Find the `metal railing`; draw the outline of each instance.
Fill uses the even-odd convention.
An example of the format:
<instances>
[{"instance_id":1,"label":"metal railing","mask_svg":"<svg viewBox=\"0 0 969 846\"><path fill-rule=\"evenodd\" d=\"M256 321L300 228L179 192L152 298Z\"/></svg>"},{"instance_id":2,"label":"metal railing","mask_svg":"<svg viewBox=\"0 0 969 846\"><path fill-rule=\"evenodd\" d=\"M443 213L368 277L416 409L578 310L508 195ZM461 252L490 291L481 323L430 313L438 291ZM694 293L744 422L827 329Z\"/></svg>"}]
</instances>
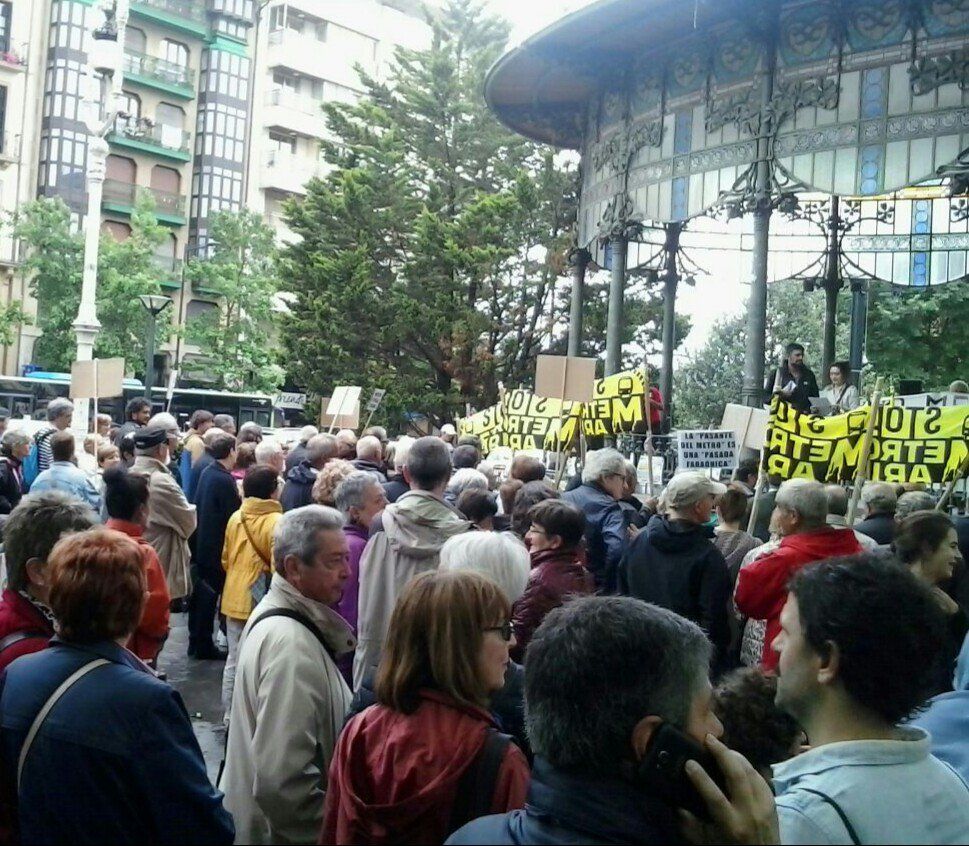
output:
<instances>
[{"instance_id":1,"label":"metal railing","mask_svg":"<svg viewBox=\"0 0 969 846\"><path fill-rule=\"evenodd\" d=\"M190 154L191 134L177 127L154 123L149 119L129 119L119 118L115 125L114 134L133 140L152 144L161 147Z\"/></svg>"},{"instance_id":2,"label":"metal railing","mask_svg":"<svg viewBox=\"0 0 969 846\"><path fill-rule=\"evenodd\" d=\"M277 88L267 92L266 105L273 106L279 106L297 111L307 115L323 117L320 103L314 99L305 97L284 88Z\"/></svg>"},{"instance_id":3,"label":"metal railing","mask_svg":"<svg viewBox=\"0 0 969 846\"><path fill-rule=\"evenodd\" d=\"M191 88L194 80L193 70L189 67L177 64L158 57L133 51L126 50L124 56L124 73L138 75L172 85Z\"/></svg>"},{"instance_id":4,"label":"metal railing","mask_svg":"<svg viewBox=\"0 0 969 846\"><path fill-rule=\"evenodd\" d=\"M183 260L172 256L170 252L166 253L157 252L153 254L152 261L154 267L160 271L166 278L173 279L180 279L183 265Z\"/></svg>"},{"instance_id":5,"label":"metal railing","mask_svg":"<svg viewBox=\"0 0 969 846\"><path fill-rule=\"evenodd\" d=\"M207 23L204 3L199 0L136 0L134 5L146 6L170 13L200 23Z\"/></svg>"},{"instance_id":6,"label":"metal railing","mask_svg":"<svg viewBox=\"0 0 969 846\"><path fill-rule=\"evenodd\" d=\"M113 179L104 179L102 202L113 203L133 208L140 192L147 192L155 199L155 213L185 218L186 208L186 198L180 195Z\"/></svg>"}]
</instances>

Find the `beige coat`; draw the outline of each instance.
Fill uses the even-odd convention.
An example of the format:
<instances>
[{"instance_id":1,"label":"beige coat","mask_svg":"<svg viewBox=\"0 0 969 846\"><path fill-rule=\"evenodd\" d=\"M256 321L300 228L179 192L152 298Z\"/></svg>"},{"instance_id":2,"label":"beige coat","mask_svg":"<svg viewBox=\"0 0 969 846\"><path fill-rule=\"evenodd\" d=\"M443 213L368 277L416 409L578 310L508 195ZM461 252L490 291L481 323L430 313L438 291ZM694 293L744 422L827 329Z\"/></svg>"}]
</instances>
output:
<instances>
[{"instance_id":1,"label":"beige coat","mask_svg":"<svg viewBox=\"0 0 969 846\"><path fill-rule=\"evenodd\" d=\"M130 473L148 477L150 493L148 525L143 536L156 550L165 573L171 598L176 599L187 596L190 592L190 554L188 539L196 529L197 519L195 506L188 503L183 492L168 469L156 459L138 455Z\"/></svg>"},{"instance_id":2,"label":"beige coat","mask_svg":"<svg viewBox=\"0 0 969 846\"><path fill-rule=\"evenodd\" d=\"M353 651L355 643L351 628L333 609L305 597L276 572L272 578L269 591L253 611L240 639L237 672L230 714L225 765L218 787L225 793L224 807L234 816L237 844L316 844L320 832L327 776L333 752L351 701L351 694L336 665L310 630L298 621L282 617L269 618L252 629L254 621L271 608L287 608L301 612L315 624L337 656Z\"/></svg>"}]
</instances>

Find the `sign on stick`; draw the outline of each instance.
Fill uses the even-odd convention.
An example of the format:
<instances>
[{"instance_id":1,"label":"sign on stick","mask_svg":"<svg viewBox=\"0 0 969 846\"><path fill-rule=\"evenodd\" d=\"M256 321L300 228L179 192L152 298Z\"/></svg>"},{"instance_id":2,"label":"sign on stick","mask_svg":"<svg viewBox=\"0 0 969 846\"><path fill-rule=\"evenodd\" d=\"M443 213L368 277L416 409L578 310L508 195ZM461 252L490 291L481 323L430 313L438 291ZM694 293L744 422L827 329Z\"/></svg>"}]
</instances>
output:
<instances>
[{"instance_id":1,"label":"sign on stick","mask_svg":"<svg viewBox=\"0 0 969 846\"><path fill-rule=\"evenodd\" d=\"M704 430L702 431L681 431L677 433L678 470L733 469L737 464L737 437L732 430Z\"/></svg>"},{"instance_id":2,"label":"sign on stick","mask_svg":"<svg viewBox=\"0 0 969 846\"><path fill-rule=\"evenodd\" d=\"M125 363L124 357L73 362L71 372L70 399L78 399L107 398L121 396L123 392L124 371Z\"/></svg>"},{"instance_id":3,"label":"sign on stick","mask_svg":"<svg viewBox=\"0 0 969 846\"><path fill-rule=\"evenodd\" d=\"M386 393L386 389L375 389L365 408L366 411L371 413L375 412L381 403Z\"/></svg>"},{"instance_id":4,"label":"sign on stick","mask_svg":"<svg viewBox=\"0 0 969 846\"><path fill-rule=\"evenodd\" d=\"M281 410L301 410L305 409L307 398L306 393L290 392L281 392L276 395L273 403L274 407Z\"/></svg>"},{"instance_id":5,"label":"sign on stick","mask_svg":"<svg viewBox=\"0 0 969 846\"><path fill-rule=\"evenodd\" d=\"M539 355L537 359L535 391L535 396L579 402L591 402L594 392L596 358Z\"/></svg>"}]
</instances>

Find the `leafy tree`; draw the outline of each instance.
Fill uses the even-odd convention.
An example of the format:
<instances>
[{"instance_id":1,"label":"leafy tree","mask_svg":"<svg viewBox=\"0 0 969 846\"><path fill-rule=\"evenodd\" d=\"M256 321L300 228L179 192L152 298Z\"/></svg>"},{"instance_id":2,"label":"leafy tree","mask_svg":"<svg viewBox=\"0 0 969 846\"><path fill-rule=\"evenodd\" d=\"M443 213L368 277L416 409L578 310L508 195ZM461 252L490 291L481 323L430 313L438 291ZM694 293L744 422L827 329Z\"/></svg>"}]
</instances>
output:
<instances>
[{"instance_id":1,"label":"leafy tree","mask_svg":"<svg viewBox=\"0 0 969 846\"><path fill-rule=\"evenodd\" d=\"M480 93L487 68L503 51L509 28L470 0L451 0L433 20L433 45L426 51L398 50L393 78L385 85L361 74L366 97L354 106L330 104L324 107L335 142L323 144L326 158L335 168L325 179L310 181L305 199L288 204L287 223L303 240L286 250L283 265L284 287L295 294L290 316L284 321L283 338L290 381L326 395L337 383L389 388L382 412L385 420L412 409L443 415L496 398L498 381L517 385L531 377L536 355L561 324L563 299L555 296L555 281L561 276L575 216L576 170L559 166L551 152L505 130L489 112Z\"/></svg>"},{"instance_id":2,"label":"leafy tree","mask_svg":"<svg viewBox=\"0 0 969 846\"><path fill-rule=\"evenodd\" d=\"M41 365L51 370L68 371L75 357L76 337L72 327L79 307L84 254L83 234L73 229L69 209L60 198L42 198L26 204L12 219L14 236L22 240L27 250L22 271L30 277L29 290L38 303L38 325L44 333L35 344L34 358ZM138 299L141 294L160 293L159 274L152 255L165 236L165 229L157 223L154 213L154 201L146 191L138 197L131 219L131 236L121 243L105 232L101 238L98 261L97 313L102 326L95 347L95 356L125 358L129 370L140 370L144 360L145 312Z\"/></svg>"},{"instance_id":3,"label":"leafy tree","mask_svg":"<svg viewBox=\"0 0 969 846\"><path fill-rule=\"evenodd\" d=\"M23 309L21 300L12 300L5 305L0 305L0 345L9 346L14 342L16 336L15 329L19 326L32 323L30 316Z\"/></svg>"},{"instance_id":4,"label":"leafy tree","mask_svg":"<svg viewBox=\"0 0 969 846\"><path fill-rule=\"evenodd\" d=\"M186 337L205 351L199 363L206 374L215 374L217 389L273 391L282 383L283 371L276 363L272 328L275 297L279 289L273 231L259 216L246 209L237 213L221 212L212 218L210 229L213 246L209 256L189 262L186 273L193 283L218 298L218 308L188 321Z\"/></svg>"}]
</instances>

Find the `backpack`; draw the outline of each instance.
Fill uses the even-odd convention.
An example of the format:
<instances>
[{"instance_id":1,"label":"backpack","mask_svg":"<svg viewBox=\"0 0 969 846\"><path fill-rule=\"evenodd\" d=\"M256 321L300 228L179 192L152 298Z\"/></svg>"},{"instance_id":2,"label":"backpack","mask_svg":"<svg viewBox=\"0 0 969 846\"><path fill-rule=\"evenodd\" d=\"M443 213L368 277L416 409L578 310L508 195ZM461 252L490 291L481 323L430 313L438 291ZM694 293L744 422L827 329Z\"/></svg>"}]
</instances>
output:
<instances>
[{"instance_id":1,"label":"backpack","mask_svg":"<svg viewBox=\"0 0 969 846\"><path fill-rule=\"evenodd\" d=\"M47 441L55 430L51 430L39 432L33 437L30 451L23 461L21 467L25 486L28 491L36 479L40 472L40 445L42 441Z\"/></svg>"}]
</instances>

